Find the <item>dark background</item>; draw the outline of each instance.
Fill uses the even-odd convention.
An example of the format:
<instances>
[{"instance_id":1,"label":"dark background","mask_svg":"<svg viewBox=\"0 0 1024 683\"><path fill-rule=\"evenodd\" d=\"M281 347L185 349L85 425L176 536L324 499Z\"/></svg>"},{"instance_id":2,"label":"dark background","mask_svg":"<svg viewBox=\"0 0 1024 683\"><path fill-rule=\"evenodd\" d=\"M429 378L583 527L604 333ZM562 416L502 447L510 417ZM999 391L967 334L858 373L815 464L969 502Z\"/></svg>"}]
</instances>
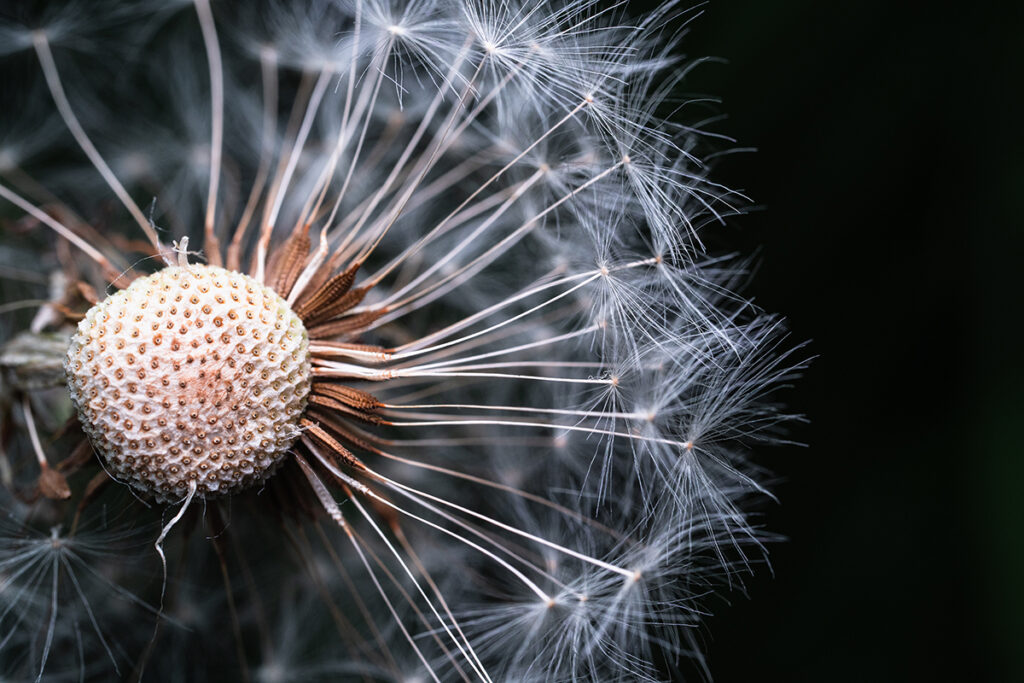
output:
<instances>
[{"instance_id":1,"label":"dark background","mask_svg":"<svg viewBox=\"0 0 1024 683\"><path fill-rule=\"evenodd\" d=\"M747 192L764 209L733 220L730 239L749 250L760 246L760 266L749 291L764 308L789 315L794 340L811 339L810 353L819 356L785 401L811 419L792 434L810 447L763 450L757 460L779 474L779 504L767 508L765 524L789 539L771 548L772 572L760 570L727 605L716 605L706 633L709 668L717 681L1024 680L1024 540L1021 360L1021 204L1024 170L1021 154L1024 12L1019 2L942 5L938 3L717 0L706 5L682 44L689 56L720 55L727 63L703 65L683 87L720 96L728 119L715 126L758 152L726 157L714 179Z\"/></svg>"}]
</instances>

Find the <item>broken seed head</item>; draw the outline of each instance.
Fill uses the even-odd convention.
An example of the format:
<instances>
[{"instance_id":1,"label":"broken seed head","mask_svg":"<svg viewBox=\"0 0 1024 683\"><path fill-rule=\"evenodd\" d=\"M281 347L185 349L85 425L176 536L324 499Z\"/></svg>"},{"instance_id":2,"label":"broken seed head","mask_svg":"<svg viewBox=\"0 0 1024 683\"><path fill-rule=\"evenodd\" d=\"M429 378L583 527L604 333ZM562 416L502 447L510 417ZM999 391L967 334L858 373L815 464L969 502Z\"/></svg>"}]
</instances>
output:
<instances>
[{"instance_id":1,"label":"broken seed head","mask_svg":"<svg viewBox=\"0 0 1024 683\"><path fill-rule=\"evenodd\" d=\"M163 502L181 499L195 480L197 495L211 497L233 494L271 476L299 433L298 426L311 385L307 332L302 322L279 295L246 275L207 265L171 266L140 279L90 309L72 338L65 362L68 387L81 424L112 476Z\"/></svg>"}]
</instances>

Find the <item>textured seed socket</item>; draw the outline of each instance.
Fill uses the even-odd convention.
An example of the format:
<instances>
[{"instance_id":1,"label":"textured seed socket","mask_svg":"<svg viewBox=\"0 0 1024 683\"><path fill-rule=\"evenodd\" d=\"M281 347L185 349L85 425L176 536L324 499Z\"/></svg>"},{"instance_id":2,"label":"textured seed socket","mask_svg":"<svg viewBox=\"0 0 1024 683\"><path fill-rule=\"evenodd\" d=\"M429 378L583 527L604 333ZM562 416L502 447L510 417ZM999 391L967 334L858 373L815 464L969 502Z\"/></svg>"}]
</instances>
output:
<instances>
[{"instance_id":1,"label":"textured seed socket","mask_svg":"<svg viewBox=\"0 0 1024 683\"><path fill-rule=\"evenodd\" d=\"M266 479L274 472L296 437L310 387L308 336L302 322L278 294L245 275L206 265L171 266L134 282L90 309L72 338L65 362L68 387L82 425L112 476L165 503L185 496L191 479L202 497L230 495Z\"/></svg>"}]
</instances>

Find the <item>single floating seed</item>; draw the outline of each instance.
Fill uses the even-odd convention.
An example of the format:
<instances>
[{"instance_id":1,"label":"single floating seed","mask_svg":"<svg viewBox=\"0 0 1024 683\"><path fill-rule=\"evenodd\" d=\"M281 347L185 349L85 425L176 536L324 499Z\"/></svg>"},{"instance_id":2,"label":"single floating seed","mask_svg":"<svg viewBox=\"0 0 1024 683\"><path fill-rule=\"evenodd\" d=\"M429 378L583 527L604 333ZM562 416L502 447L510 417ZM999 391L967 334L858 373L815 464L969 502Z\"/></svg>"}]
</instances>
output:
<instances>
[{"instance_id":1,"label":"single floating seed","mask_svg":"<svg viewBox=\"0 0 1024 683\"><path fill-rule=\"evenodd\" d=\"M197 494L206 497L229 495L261 482L274 473L299 432L298 426L311 387L307 332L301 320L275 292L243 274L198 264L169 267L137 281L89 309L71 340L64 365L69 391L83 428L113 476L162 502L177 501L187 493L189 480L197 481ZM156 355L148 373L128 373L124 369L152 346ZM239 433L236 424L246 424L237 414L239 404L246 406L252 432ZM226 318L234 324L218 337L206 334L206 327L219 327ZM239 464L235 469L217 465L225 459ZM248 294L241 298L232 291L241 289ZM118 322L127 317L139 325ZM276 313L261 317L260 310Z\"/></svg>"}]
</instances>

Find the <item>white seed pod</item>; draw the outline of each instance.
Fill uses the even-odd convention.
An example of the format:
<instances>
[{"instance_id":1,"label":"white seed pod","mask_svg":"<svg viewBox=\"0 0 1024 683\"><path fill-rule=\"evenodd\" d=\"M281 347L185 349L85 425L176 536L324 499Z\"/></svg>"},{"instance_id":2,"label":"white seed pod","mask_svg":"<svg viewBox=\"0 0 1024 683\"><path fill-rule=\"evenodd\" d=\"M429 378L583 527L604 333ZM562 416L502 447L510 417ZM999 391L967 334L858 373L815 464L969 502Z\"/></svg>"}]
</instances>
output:
<instances>
[{"instance_id":1,"label":"white seed pod","mask_svg":"<svg viewBox=\"0 0 1024 683\"><path fill-rule=\"evenodd\" d=\"M266 479L275 471L296 436L311 384L307 333L302 322L279 295L246 275L206 265L171 266L139 280L90 309L72 338L65 363L69 391L83 427L113 476L163 502L181 498L194 480L198 496L209 497L234 493Z\"/></svg>"}]
</instances>

